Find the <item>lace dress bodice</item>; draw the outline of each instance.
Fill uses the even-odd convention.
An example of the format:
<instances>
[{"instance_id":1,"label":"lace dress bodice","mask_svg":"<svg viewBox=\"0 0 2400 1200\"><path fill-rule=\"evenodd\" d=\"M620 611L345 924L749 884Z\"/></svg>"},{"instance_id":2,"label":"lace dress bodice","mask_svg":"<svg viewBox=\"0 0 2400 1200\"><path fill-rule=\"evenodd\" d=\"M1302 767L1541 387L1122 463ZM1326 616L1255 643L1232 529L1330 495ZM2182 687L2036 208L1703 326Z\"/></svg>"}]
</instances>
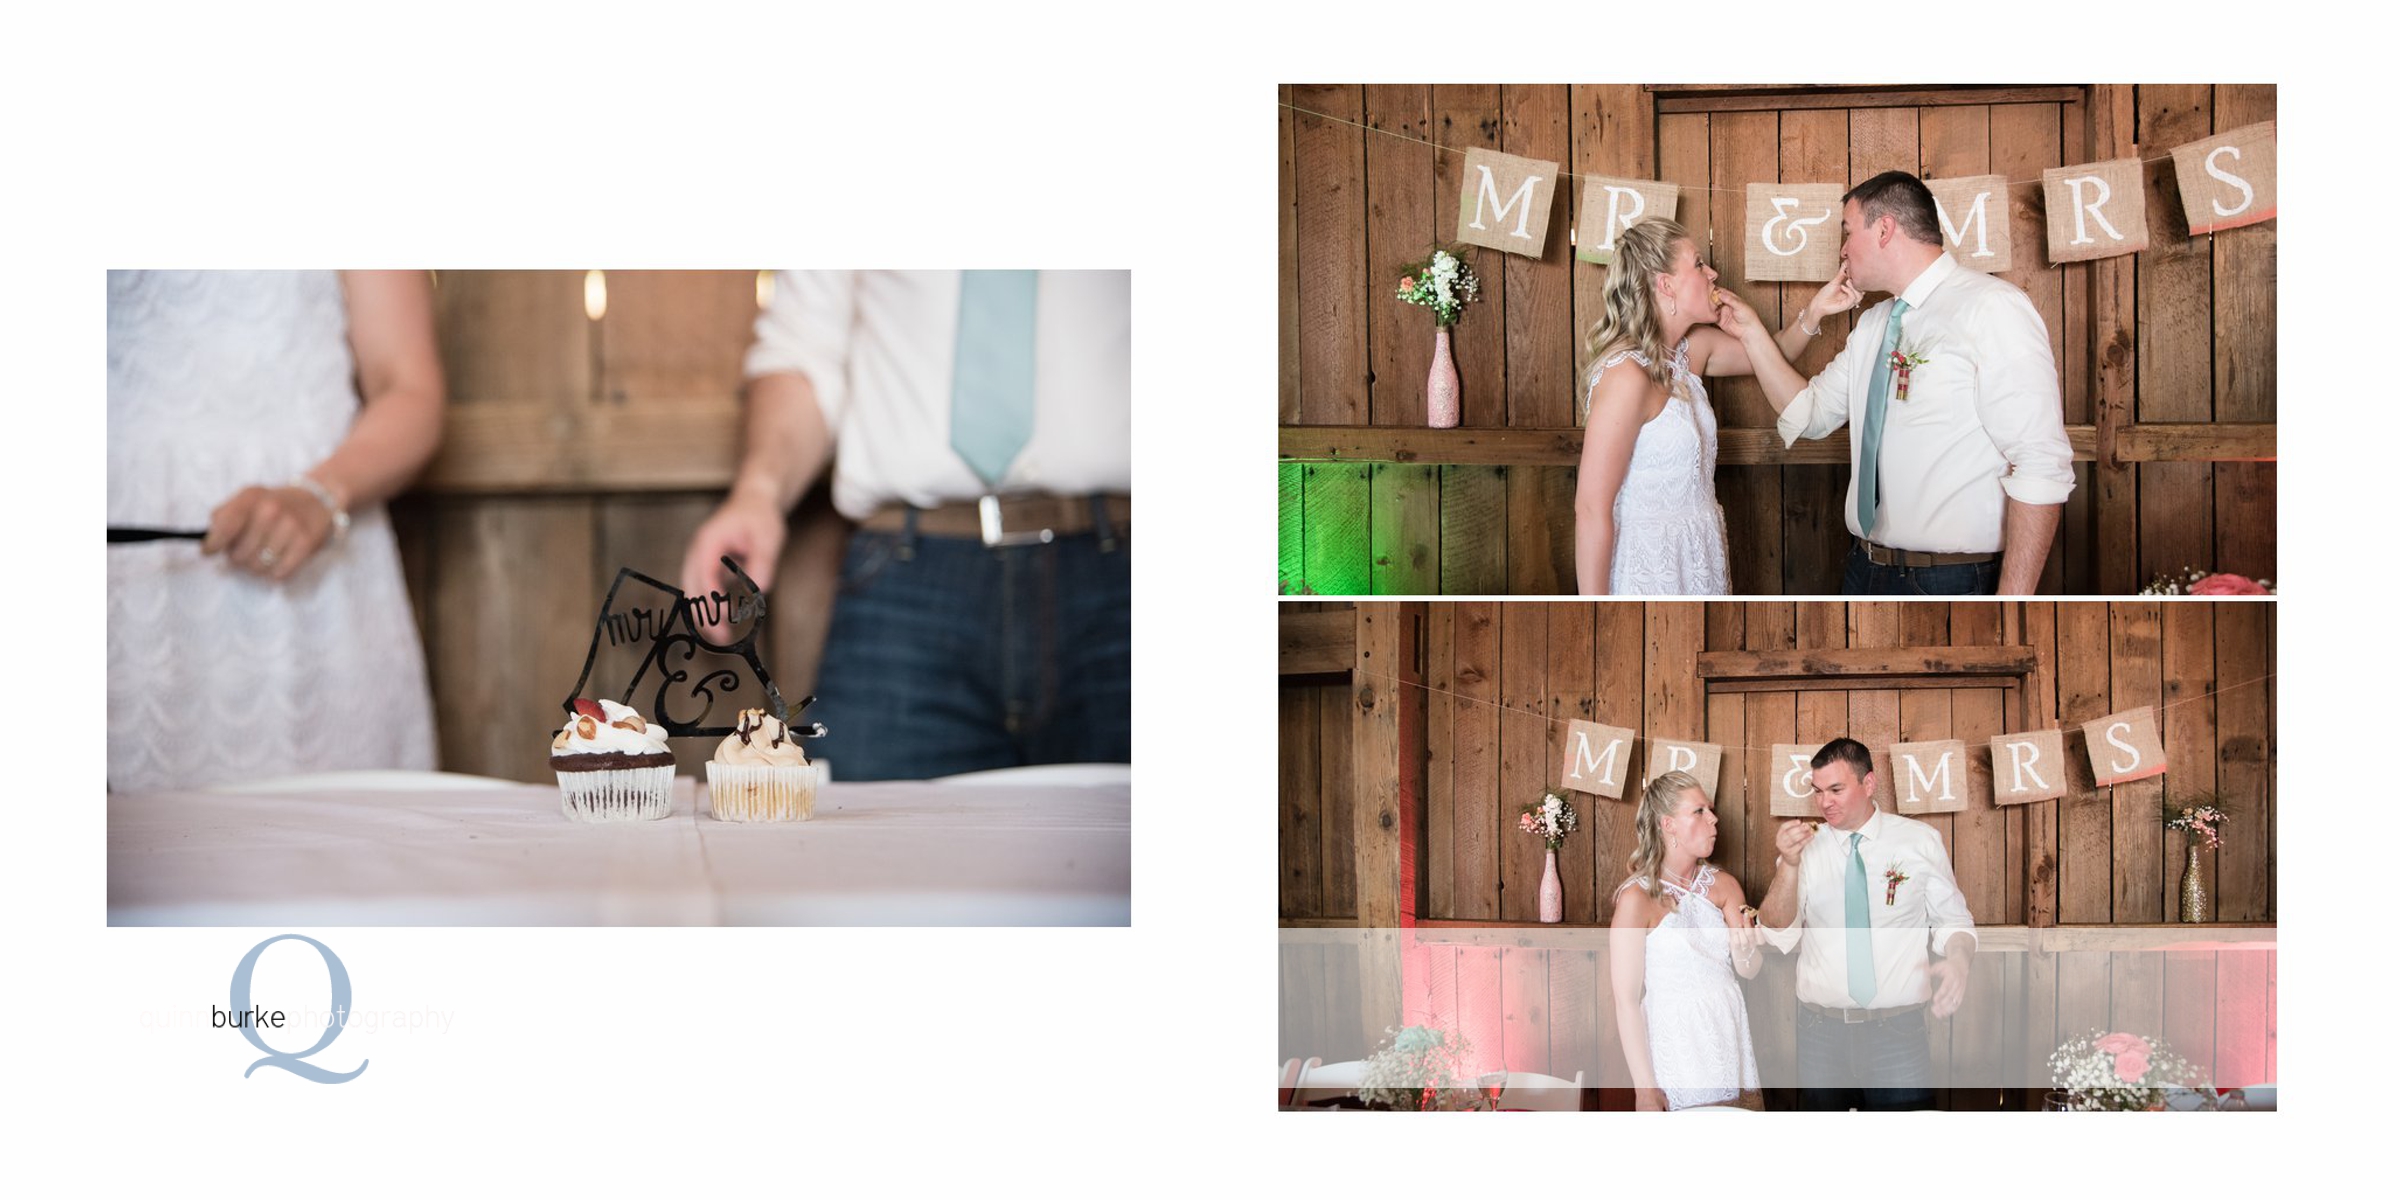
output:
<instances>
[{"instance_id":1,"label":"lace dress bodice","mask_svg":"<svg viewBox=\"0 0 2400 1200\"><path fill-rule=\"evenodd\" d=\"M1616 537L1611 563L1610 589L1613 594L1722 595L1729 591L1724 517L1713 488L1718 449L1716 420L1701 379L1688 365L1688 340L1678 345L1670 365L1671 386L1666 406L1639 430L1626 475L1614 502ZM1623 349L1604 358L1592 374L1594 389L1602 372L1628 358L1648 368L1651 359L1637 351Z\"/></svg>"},{"instance_id":2,"label":"lace dress bodice","mask_svg":"<svg viewBox=\"0 0 2400 1200\"><path fill-rule=\"evenodd\" d=\"M355 509L349 535L329 543L281 585L233 568L222 554L203 557L195 540L115 544L108 549L109 786L114 790L180 788L340 768L431 768L435 742L424 665L391 526L380 505ZM123 271L108 274L108 524L203 530L215 508L245 486L281 484L321 462L346 436L360 409L340 280L334 272Z\"/></svg>"},{"instance_id":3,"label":"lace dress bodice","mask_svg":"<svg viewBox=\"0 0 2400 1200\"><path fill-rule=\"evenodd\" d=\"M1645 937L1643 1009L1655 1078L1671 1109L1741 1102L1759 1089L1757 1070L1740 981L1731 965L1730 934L1721 911L1707 895L1718 871L1704 862L1687 888L1662 880L1662 888L1677 904ZM1636 878L1623 886L1640 886Z\"/></svg>"}]
</instances>

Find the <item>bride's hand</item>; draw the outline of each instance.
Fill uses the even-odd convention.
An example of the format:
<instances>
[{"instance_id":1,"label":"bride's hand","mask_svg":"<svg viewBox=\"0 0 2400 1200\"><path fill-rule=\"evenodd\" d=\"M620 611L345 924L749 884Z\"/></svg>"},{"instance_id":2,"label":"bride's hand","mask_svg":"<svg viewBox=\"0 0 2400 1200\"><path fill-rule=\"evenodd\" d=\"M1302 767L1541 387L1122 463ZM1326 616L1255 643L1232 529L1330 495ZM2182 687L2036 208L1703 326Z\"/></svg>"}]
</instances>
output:
<instances>
[{"instance_id":1,"label":"bride's hand","mask_svg":"<svg viewBox=\"0 0 2400 1200\"><path fill-rule=\"evenodd\" d=\"M1731 960L1737 966L1745 966L1756 961L1760 953L1763 937L1750 910L1744 906L1728 903L1722 907L1729 934L1729 947Z\"/></svg>"},{"instance_id":2,"label":"bride's hand","mask_svg":"<svg viewBox=\"0 0 2400 1200\"><path fill-rule=\"evenodd\" d=\"M1824 320L1832 314L1856 308L1862 298L1862 293L1851 281L1847 264L1843 262L1834 278L1826 283L1812 298L1807 307L1808 324L1821 329Z\"/></svg>"},{"instance_id":3,"label":"bride's hand","mask_svg":"<svg viewBox=\"0 0 2400 1200\"><path fill-rule=\"evenodd\" d=\"M1720 287L1715 290L1716 305L1716 322L1720 329L1738 338L1745 337L1754 330L1762 328L1755 310L1729 289Z\"/></svg>"},{"instance_id":4,"label":"bride's hand","mask_svg":"<svg viewBox=\"0 0 2400 1200\"><path fill-rule=\"evenodd\" d=\"M1654 1088L1636 1088L1636 1111L1666 1111L1667 1108L1662 1090Z\"/></svg>"}]
</instances>

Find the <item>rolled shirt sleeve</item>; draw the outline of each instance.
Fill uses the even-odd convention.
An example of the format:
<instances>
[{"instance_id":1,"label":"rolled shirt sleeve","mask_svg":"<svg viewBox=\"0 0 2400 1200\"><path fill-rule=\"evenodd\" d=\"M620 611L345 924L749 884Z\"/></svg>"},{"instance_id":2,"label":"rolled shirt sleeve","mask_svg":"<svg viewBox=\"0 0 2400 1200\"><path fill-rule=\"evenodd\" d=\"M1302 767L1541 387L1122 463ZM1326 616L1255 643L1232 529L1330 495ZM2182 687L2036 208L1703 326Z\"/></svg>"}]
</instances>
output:
<instances>
[{"instance_id":1,"label":"rolled shirt sleeve","mask_svg":"<svg viewBox=\"0 0 2400 1200\"><path fill-rule=\"evenodd\" d=\"M1916 847L1925 872L1925 917L1929 932L1929 950L1936 954L1943 953L1954 935L1963 933L1978 944L1972 916L1957 882L1948 857L1938 834L1929 827L1921 826L1926 844Z\"/></svg>"},{"instance_id":2,"label":"rolled shirt sleeve","mask_svg":"<svg viewBox=\"0 0 2400 1200\"><path fill-rule=\"evenodd\" d=\"M1803 929L1806 924L1805 903L1795 903L1795 918L1789 927L1780 929L1767 925L1762 921L1757 925L1765 941L1780 953L1789 954L1801 943Z\"/></svg>"},{"instance_id":3,"label":"rolled shirt sleeve","mask_svg":"<svg viewBox=\"0 0 2400 1200\"><path fill-rule=\"evenodd\" d=\"M1776 426L1786 449L1801 438L1821 439L1847 424L1849 402L1858 375L1880 341L1883 323L1862 321L1830 363L1808 382L1779 415ZM1864 336L1867 325L1874 325L1874 335ZM1878 306L1879 311L1888 314L1888 304Z\"/></svg>"},{"instance_id":4,"label":"rolled shirt sleeve","mask_svg":"<svg viewBox=\"0 0 2400 1200\"><path fill-rule=\"evenodd\" d=\"M2063 504L2074 487L2071 449L2064 429L2059 379L2047 332L2038 311L2021 291L2011 287L1993 289L1975 313L1977 332L1973 342L1978 377L1977 410L1982 426L2011 468L1999 481L2005 495L2021 503L2035 505Z\"/></svg>"},{"instance_id":5,"label":"rolled shirt sleeve","mask_svg":"<svg viewBox=\"0 0 2400 1200\"><path fill-rule=\"evenodd\" d=\"M848 363L857 305L854 271L781 271L776 274L773 295L754 325L755 339L744 360L745 380L776 373L795 372L808 378L828 429L840 429L850 398Z\"/></svg>"}]
</instances>

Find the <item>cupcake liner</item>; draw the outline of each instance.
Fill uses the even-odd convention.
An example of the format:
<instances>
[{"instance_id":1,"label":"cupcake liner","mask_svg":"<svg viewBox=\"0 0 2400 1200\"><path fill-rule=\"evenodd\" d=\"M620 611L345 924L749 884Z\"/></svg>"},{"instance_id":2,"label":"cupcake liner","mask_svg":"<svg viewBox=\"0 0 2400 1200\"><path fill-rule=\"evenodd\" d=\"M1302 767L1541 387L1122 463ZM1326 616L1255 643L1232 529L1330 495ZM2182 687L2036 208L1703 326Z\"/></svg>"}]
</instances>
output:
<instances>
[{"instance_id":1,"label":"cupcake liner","mask_svg":"<svg viewBox=\"0 0 2400 1200\"><path fill-rule=\"evenodd\" d=\"M707 766L712 816L722 821L806 821L813 816L813 804L821 773L818 764L791 766L731 765L710 761Z\"/></svg>"},{"instance_id":2,"label":"cupcake liner","mask_svg":"<svg viewBox=\"0 0 2400 1200\"><path fill-rule=\"evenodd\" d=\"M571 821L602 822L663 819L669 815L674 766L586 771L556 771L562 795L562 811Z\"/></svg>"}]
</instances>

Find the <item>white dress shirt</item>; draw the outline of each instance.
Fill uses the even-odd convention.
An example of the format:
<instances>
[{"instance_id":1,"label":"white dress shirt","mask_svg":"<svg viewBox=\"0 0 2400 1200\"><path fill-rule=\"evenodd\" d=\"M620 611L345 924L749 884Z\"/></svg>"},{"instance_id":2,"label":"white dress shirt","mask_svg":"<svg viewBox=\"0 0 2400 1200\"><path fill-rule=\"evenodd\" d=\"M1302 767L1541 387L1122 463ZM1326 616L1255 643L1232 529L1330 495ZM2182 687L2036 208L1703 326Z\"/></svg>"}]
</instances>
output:
<instances>
[{"instance_id":1,"label":"white dress shirt","mask_svg":"<svg viewBox=\"0 0 2400 1200\"><path fill-rule=\"evenodd\" d=\"M891 502L927 508L986 494L1130 492L1130 272L1121 271L1041 271L1036 290L1034 414L1031 436L996 487L989 487L950 447L950 413L961 285L958 271L781 271L745 361L745 377L795 371L809 378L835 444L834 503L844 515L860 521Z\"/></svg>"},{"instance_id":2,"label":"white dress shirt","mask_svg":"<svg viewBox=\"0 0 2400 1200\"><path fill-rule=\"evenodd\" d=\"M2064 431L2058 373L2041 316L2021 290L1993 276L1961 269L1946 252L1918 275L1899 296L1910 305L1903 317L1899 350L1927 360L1912 369L1906 400L1899 399L1896 379L1887 399L1879 459L1879 502L1874 531L1857 528L1856 493L1862 438L1852 413L1863 415L1891 309L1889 300L1863 313L1842 351L1786 407L1776 425L1787 447L1800 437L1822 438L1849 422L1853 472L1843 509L1849 531L1886 546L1935 554L2001 551L2004 498L2041 506L2063 503L2073 486L2072 453Z\"/></svg>"},{"instance_id":3,"label":"white dress shirt","mask_svg":"<svg viewBox=\"0 0 2400 1200\"><path fill-rule=\"evenodd\" d=\"M1944 950L1953 934L1975 937L1973 923L1939 834L1928 824L1879 810L1860 828L1859 852L1866 870L1876 989L1869 1008L1902 1007L1930 999L1929 953ZM1797 995L1800 1000L1835 1009L1858 1008L1849 991L1846 886L1851 834L1825 824L1803 850L1799 869L1799 918L1787 930L1761 926L1767 941L1785 954L1798 944ZM1907 879L1890 889L1887 872L1896 869Z\"/></svg>"}]
</instances>

